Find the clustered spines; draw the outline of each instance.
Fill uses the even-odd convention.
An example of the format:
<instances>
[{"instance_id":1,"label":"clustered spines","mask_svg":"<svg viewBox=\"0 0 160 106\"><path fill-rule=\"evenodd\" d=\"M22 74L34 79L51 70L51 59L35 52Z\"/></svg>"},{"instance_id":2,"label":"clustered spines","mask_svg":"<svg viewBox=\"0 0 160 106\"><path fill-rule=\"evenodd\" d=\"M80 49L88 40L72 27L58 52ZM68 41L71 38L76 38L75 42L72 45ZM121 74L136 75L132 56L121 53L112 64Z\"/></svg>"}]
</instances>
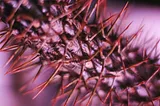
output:
<instances>
[{"instance_id":1,"label":"clustered spines","mask_svg":"<svg viewBox=\"0 0 160 106\"><path fill-rule=\"evenodd\" d=\"M16 15L11 18L8 18L6 22L10 23L10 28L6 35L0 35L5 38L2 41L3 45L0 49L5 51L7 50L15 52L10 58L6 64L6 67L11 61L12 63L9 70L7 73L14 73L21 72L33 66L40 66L36 74L33 79L34 82L44 69L48 66L53 69L53 72L47 80L32 90L27 92L26 94L33 91L39 90L37 94L33 97L35 98L52 82L57 79L59 79L59 89L54 89L57 93L53 100L53 104L62 99L65 100L60 104L66 105L70 104L76 105L80 105L84 103L88 106L95 102L92 100L96 98L104 105L115 105L126 104L130 105L134 104L153 103L159 97L158 86L154 83L158 82L159 76L159 68L155 65L158 60L156 56L154 60L150 58L150 52L148 55L138 52L139 48L133 50L130 46L133 41L141 29L136 33L130 37L127 38L123 37L124 33L129 28L130 24L119 34L114 31L114 27L117 22L128 6L128 2L124 7L119 14L110 16L107 20L98 20L100 14L99 10L100 4L104 2L104 0L98 0L93 3L94 0L81 0L77 1L67 0L59 0L52 2L43 1L43 2L36 0L37 5L33 1L26 0L28 4L24 5L22 1L22 6L16 9ZM35 9L41 13L41 18L30 15L22 14L24 8L31 12L30 6L35 6ZM29 47L33 52L24 62L20 61L25 57L23 55L27 50ZM144 96L137 91L142 87L147 92ZM2 4L7 3L5 0ZM75 100L72 99L74 94ZM21 24L21 28L17 27ZM6 15L4 11L3 16ZM17 2L18 5L21 2ZM16 64L20 62L20 65ZM20 9L22 13L19 12Z\"/></svg>"}]
</instances>

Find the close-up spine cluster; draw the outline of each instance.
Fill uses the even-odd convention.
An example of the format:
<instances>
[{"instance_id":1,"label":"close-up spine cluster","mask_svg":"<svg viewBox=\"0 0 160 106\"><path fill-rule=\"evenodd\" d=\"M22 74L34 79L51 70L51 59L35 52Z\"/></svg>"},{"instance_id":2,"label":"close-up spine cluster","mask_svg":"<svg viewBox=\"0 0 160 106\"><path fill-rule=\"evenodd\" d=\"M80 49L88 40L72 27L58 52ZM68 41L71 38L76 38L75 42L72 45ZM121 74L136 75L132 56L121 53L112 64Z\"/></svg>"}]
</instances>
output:
<instances>
[{"instance_id":1,"label":"close-up spine cluster","mask_svg":"<svg viewBox=\"0 0 160 106\"><path fill-rule=\"evenodd\" d=\"M156 50L159 42L155 43L155 46L149 50L145 48L132 46L136 38L140 36L140 32L144 28L140 28L133 34L126 37L125 33L133 23L128 23L124 29L118 30L121 22L123 23L122 17L124 16L127 10L129 2L126 3L119 13L110 14L107 10L107 0L0 0L0 19L6 26L6 28L0 32L0 41L1 45L0 50L2 52L10 52L9 60L5 63L4 67L8 67L6 74L14 74L26 71L34 71L34 74L30 82L31 83L35 81L49 72L51 73L46 77L44 81L32 89L27 89L29 85L25 85L19 90L27 94L36 92L33 98L34 99L42 93L45 89L45 88L53 85L56 87L51 92L56 92L51 101L52 106L128 106L159 106L160 88L160 77L158 59L159 61L159 55Z\"/></svg>"}]
</instances>

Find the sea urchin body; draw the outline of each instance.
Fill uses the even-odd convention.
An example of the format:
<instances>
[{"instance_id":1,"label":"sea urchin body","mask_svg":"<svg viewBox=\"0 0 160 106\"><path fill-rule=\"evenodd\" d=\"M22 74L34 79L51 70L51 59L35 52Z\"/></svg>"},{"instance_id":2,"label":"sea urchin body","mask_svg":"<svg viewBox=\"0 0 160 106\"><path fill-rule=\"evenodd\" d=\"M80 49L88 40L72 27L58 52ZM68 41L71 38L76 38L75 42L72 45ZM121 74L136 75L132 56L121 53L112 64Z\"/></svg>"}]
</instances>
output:
<instances>
[{"instance_id":1,"label":"sea urchin body","mask_svg":"<svg viewBox=\"0 0 160 106\"><path fill-rule=\"evenodd\" d=\"M130 37L124 37L124 32L129 28L130 24L119 34L113 30L121 15L127 10L128 2L123 8L120 13L109 16L107 19L102 19L101 14L102 8L102 4L106 3L106 0L4 0L0 2L0 9L1 19L9 26L1 35L1 51L9 51L14 52L4 66L11 65L7 73L16 73L24 71L33 66L39 66L39 68L33 79L34 82L43 70L48 70L45 68L51 68L53 71L49 78L44 82L31 91L39 90L34 98L36 98L48 85L56 80L55 84L59 84L58 89L55 89L56 94L53 98L52 102L54 106L61 100L63 100L60 104L65 106L68 105L87 105L85 106L94 105L94 103L102 103L99 105L111 105L115 106L124 105L155 105L158 103L160 94L159 90L159 65L156 64L158 60L156 55L154 59L150 57L150 53L146 54L146 50L141 50L138 48L131 48L131 44L138 34L139 31ZM32 53L27 54L28 50Z\"/></svg>"}]
</instances>

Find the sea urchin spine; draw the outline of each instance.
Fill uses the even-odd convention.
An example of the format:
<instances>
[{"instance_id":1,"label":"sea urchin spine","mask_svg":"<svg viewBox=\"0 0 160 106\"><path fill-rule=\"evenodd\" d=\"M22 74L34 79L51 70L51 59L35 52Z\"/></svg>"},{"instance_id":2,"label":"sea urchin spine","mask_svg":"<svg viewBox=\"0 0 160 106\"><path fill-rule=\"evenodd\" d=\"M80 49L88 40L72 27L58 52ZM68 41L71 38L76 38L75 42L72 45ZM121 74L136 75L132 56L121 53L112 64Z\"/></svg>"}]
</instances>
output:
<instances>
[{"instance_id":1,"label":"sea urchin spine","mask_svg":"<svg viewBox=\"0 0 160 106\"><path fill-rule=\"evenodd\" d=\"M131 47L131 44L138 35L138 34L141 29L136 33L129 37L124 37L124 32L129 28L130 24L119 34L114 31L115 26L119 20L119 19L127 9L128 3L123 8L120 13L112 15L106 19L102 19L101 12L103 10L102 4L106 3L106 0L4 0L0 2L0 10L1 18L9 27L1 35L1 51L9 51L13 53L7 61L5 66L11 65L7 73L18 73L33 67L40 67L32 80L35 81L40 74L44 70L52 69L54 71L46 81L28 92L25 94L38 90L38 93L33 97L35 98L51 83L57 84L59 89L53 89L56 93L52 101L54 106L61 100L65 100L60 105L72 105L76 106L85 104L86 106L93 105L97 102L100 105L117 105L115 106L124 105L157 105L158 103L160 94L159 89L160 84L159 83L159 65L157 65L158 55L154 58L150 58L151 53L147 53L146 50Z\"/></svg>"}]
</instances>

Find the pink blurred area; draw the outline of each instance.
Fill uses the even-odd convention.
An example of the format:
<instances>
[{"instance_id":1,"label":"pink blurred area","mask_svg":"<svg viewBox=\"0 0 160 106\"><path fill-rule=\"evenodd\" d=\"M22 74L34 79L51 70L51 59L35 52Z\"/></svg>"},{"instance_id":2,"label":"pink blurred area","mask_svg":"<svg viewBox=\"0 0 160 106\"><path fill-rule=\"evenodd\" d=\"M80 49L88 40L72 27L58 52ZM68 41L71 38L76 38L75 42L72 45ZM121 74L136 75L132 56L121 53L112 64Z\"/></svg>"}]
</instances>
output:
<instances>
[{"instance_id":1,"label":"pink blurred area","mask_svg":"<svg viewBox=\"0 0 160 106\"><path fill-rule=\"evenodd\" d=\"M7 60L8 56L8 53L0 53L0 106L50 106L51 104L50 99L51 101L52 96L52 92L55 92L51 89L53 88L48 88L43 91L35 100L32 100L33 95L22 95L19 91L20 86L24 84L23 83L19 84L18 82L21 82L18 80L22 80L19 78L15 78L19 75L5 75L6 70L3 67L3 66ZM160 8L158 7L144 6L138 5L130 5L129 12L128 10L128 14L126 17L123 21L122 26L122 30L124 26L133 21L132 25L131 26L127 32L129 34L133 33L139 29L141 25L144 25L142 37L141 39L146 37L147 36L149 38L153 38L156 40L160 39L160 26L159 28L160 22ZM112 12L118 12L123 7L119 6L116 6L114 3L112 8L110 8L111 13ZM6 27L4 23L0 22L0 31L1 31ZM138 45L141 43L137 44Z\"/></svg>"}]
</instances>

